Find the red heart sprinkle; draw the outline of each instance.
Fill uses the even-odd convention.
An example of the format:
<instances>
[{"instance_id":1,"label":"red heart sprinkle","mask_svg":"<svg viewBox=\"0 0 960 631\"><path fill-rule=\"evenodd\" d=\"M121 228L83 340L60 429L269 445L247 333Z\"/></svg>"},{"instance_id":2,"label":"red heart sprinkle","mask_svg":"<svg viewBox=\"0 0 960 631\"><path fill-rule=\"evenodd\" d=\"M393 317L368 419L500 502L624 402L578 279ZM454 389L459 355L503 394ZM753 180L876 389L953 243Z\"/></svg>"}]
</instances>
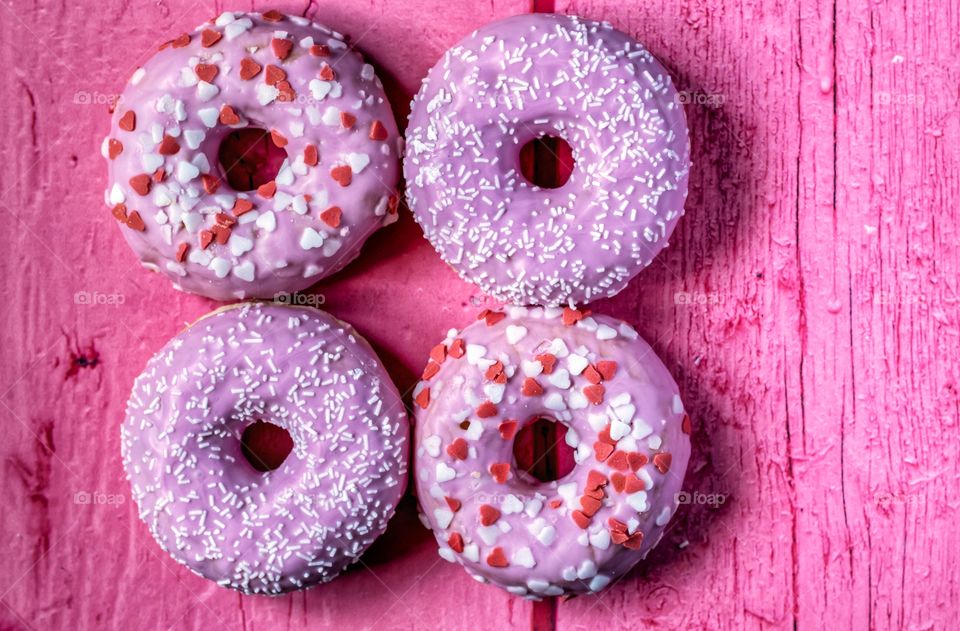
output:
<instances>
[{"instance_id":1,"label":"red heart sprinkle","mask_svg":"<svg viewBox=\"0 0 960 631\"><path fill-rule=\"evenodd\" d=\"M208 230L201 230L199 234L199 241L200 249L204 250L213 242L214 236L212 232Z\"/></svg>"},{"instance_id":2,"label":"red heart sprinkle","mask_svg":"<svg viewBox=\"0 0 960 631\"><path fill-rule=\"evenodd\" d=\"M271 181L262 185L257 188L257 194L266 199L272 199L276 192L277 186L275 181Z\"/></svg>"},{"instance_id":3,"label":"red heart sprinkle","mask_svg":"<svg viewBox=\"0 0 960 631\"><path fill-rule=\"evenodd\" d=\"M489 526L495 523L499 519L501 514L499 510L488 504L483 504L479 507L480 523L484 526Z\"/></svg>"},{"instance_id":4,"label":"red heart sprinkle","mask_svg":"<svg viewBox=\"0 0 960 631\"><path fill-rule=\"evenodd\" d=\"M159 167L153 174L153 181L156 183L162 183L166 178L166 172L163 167Z\"/></svg>"},{"instance_id":5,"label":"red heart sprinkle","mask_svg":"<svg viewBox=\"0 0 960 631\"><path fill-rule=\"evenodd\" d=\"M595 405L602 404L605 391L604 385L590 385L583 388L583 393L590 402Z\"/></svg>"},{"instance_id":6,"label":"red heart sprinkle","mask_svg":"<svg viewBox=\"0 0 960 631\"><path fill-rule=\"evenodd\" d=\"M108 157L112 160L122 153L123 149L122 143L118 140L112 138L108 140Z\"/></svg>"},{"instance_id":7,"label":"red heart sprinkle","mask_svg":"<svg viewBox=\"0 0 960 631\"><path fill-rule=\"evenodd\" d=\"M388 132L384 125L378 120L374 120L371 125L369 133L369 139L377 141L385 141L388 137Z\"/></svg>"},{"instance_id":8,"label":"red heart sprinkle","mask_svg":"<svg viewBox=\"0 0 960 631\"><path fill-rule=\"evenodd\" d=\"M130 228L137 231L141 231L141 232L145 230L145 225L140 215L137 211L133 211L129 213L126 219L126 225Z\"/></svg>"},{"instance_id":9,"label":"red heart sprinkle","mask_svg":"<svg viewBox=\"0 0 960 631\"><path fill-rule=\"evenodd\" d=\"M422 409L426 409L428 407L430 400L430 392L429 388L423 388L418 395L414 398L415 403L421 407Z\"/></svg>"},{"instance_id":10,"label":"red heart sprinkle","mask_svg":"<svg viewBox=\"0 0 960 631\"><path fill-rule=\"evenodd\" d=\"M610 528L611 532L618 532L627 533L628 525L612 517L608 518L608 524Z\"/></svg>"},{"instance_id":11,"label":"red heart sprinkle","mask_svg":"<svg viewBox=\"0 0 960 631\"><path fill-rule=\"evenodd\" d=\"M316 44L310 47L309 52L312 56L319 57L328 57L330 54L329 46Z\"/></svg>"},{"instance_id":12,"label":"red heart sprinkle","mask_svg":"<svg viewBox=\"0 0 960 631\"><path fill-rule=\"evenodd\" d=\"M335 78L335 74L332 68L328 63L324 63L321 68L319 72L319 79L326 81L333 81Z\"/></svg>"},{"instance_id":13,"label":"red heart sprinkle","mask_svg":"<svg viewBox=\"0 0 960 631\"><path fill-rule=\"evenodd\" d=\"M201 45L205 48L209 48L218 42L222 37L222 33L211 29L206 29L202 32L201 39Z\"/></svg>"},{"instance_id":14,"label":"red heart sprinkle","mask_svg":"<svg viewBox=\"0 0 960 631\"><path fill-rule=\"evenodd\" d=\"M211 64L205 64L201 63L196 65L194 69L196 74L199 79L208 83L212 83L212 82L219 72L218 66Z\"/></svg>"},{"instance_id":15,"label":"red heart sprinkle","mask_svg":"<svg viewBox=\"0 0 960 631\"><path fill-rule=\"evenodd\" d=\"M118 122L118 126L125 131L134 131L136 126L136 115L133 110L129 110L121 116Z\"/></svg>"},{"instance_id":16,"label":"red heart sprinkle","mask_svg":"<svg viewBox=\"0 0 960 631\"><path fill-rule=\"evenodd\" d=\"M446 346L442 343L441 343L434 346L431 350L429 354L430 359L438 364L442 364L445 360L447 351Z\"/></svg>"},{"instance_id":17,"label":"red heart sprinkle","mask_svg":"<svg viewBox=\"0 0 960 631\"><path fill-rule=\"evenodd\" d=\"M645 486L644 482L635 475L631 473L625 477L625 486L624 484L625 491L629 494L644 490Z\"/></svg>"},{"instance_id":18,"label":"red heart sprinkle","mask_svg":"<svg viewBox=\"0 0 960 631\"><path fill-rule=\"evenodd\" d=\"M277 147L281 148L285 147L288 143L288 141L281 133L274 129L271 129L270 134L271 138L273 142Z\"/></svg>"},{"instance_id":19,"label":"red heart sprinkle","mask_svg":"<svg viewBox=\"0 0 960 631\"><path fill-rule=\"evenodd\" d=\"M629 452L628 455L628 460L630 467L633 471L637 471L641 467L647 464L648 458L644 454L637 452Z\"/></svg>"},{"instance_id":20,"label":"red heart sprinkle","mask_svg":"<svg viewBox=\"0 0 960 631\"><path fill-rule=\"evenodd\" d=\"M221 224L217 224L211 227L211 230L215 236L216 243L220 245L225 245L229 239L232 231L227 227Z\"/></svg>"},{"instance_id":21,"label":"red heart sprinkle","mask_svg":"<svg viewBox=\"0 0 960 631\"><path fill-rule=\"evenodd\" d=\"M180 148L179 143L171 136L165 134L158 148L158 153L161 155L173 155L179 152Z\"/></svg>"},{"instance_id":22,"label":"red heart sprinkle","mask_svg":"<svg viewBox=\"0 0 960 631\"><path fill-rule=\"evenodd\" d=\"M353 127L356 121L356 117L352 114L345 112L340 112L340 118L341 126L344 128L349 129Z\"/></svg>"},{"instance_id":23,"label":"red heart sprinkle","mask_svg":"<svg viewBox=\"0 0 960 631\"><path fill-rule=\"evenodd\" d=\"M629 469L629 464L626 453L620 450L616 450L607 460L607 464L612 468L617 470L624 471Z\"/></svg>"},{"instance_id":24,"label":"red heart sprinkle","mask_svg":"<svg viewBox=\"0 0 960 631\"><path fill-rule=\"evenodd\" d=\"M540 384L534 378L527 377L522 384L521 393L525 396L537 396L542 395L544 391Z\"/></svg>"},{"instance_id":25,"label":"red heart sprinkle","mask_svg":"<svg viewBox=\"0 0 960 631\"><path fill-rule=\"evenodd\" d=\"M593 517L602 506L602 504L600 500L590 496L585 495L578 498L584 514L588 517Z\"/></svg>"},{"instance_id":26,"label":"red heart sprinkle","mask_svg":"<svg viewBox=\"0 0 960 631\"><path fill-rule=\"evenodd\" d=\"M253 203L247 199L237 198L234 205L232 209L233 214L237 217L239 217L246 213L251 211L254 207Z\"/></svg>"},{"instance_id":27,"label":"red heart sprinkle","mask_svg":"<svg viewBox=\"0 0 960 631\"><path fill-rule=\"evenodd\" d=\"M191 40L190 34L183 33L171 41L172 49L181 48L187 46Z\"/></svg>"},{"instance_id":28,"label":"red heart sprinkle","mask_svg":"<svg viewBox=\"0 0 960 631\"><path fill-rule=\"evenodd\" d=\"M579 510L575 510L571 513L571 517L576 524L582 529L587 529L590 523L590 518L586 514Z\"/></svg>"},{"instance_id":29,"label":"red heart sprinkle","mask_svg":"<svg viewBox=\"0 0 960 631\"><path fill-rule=\"evenodd\" d=\"M352 181L352 170L350 166L346 165L340 165L342 166L337 166L330 170L330 177L333 179L343 187L349 186Z\"/></svg>"},{"instance_id":30,"label":"red heart sprinkle","mask_svg":"<svg viewBox=\"0 0 960 631\"><path fill-rule=\"evenodd\" d=\"M185 242L179 243L179 245L175 255L175 261L182 263L186 258L187 253L189 249L189 244Z\"/></svg>"},{"instance_id":31,"label":"red heart sprinkle","mask_svg":"<svg viewBox=\"0 0 960 631\"><path fill-rule=\"evenodd\" d=\"M214 194L217 190L221 181L217 177L207 174L201 174L201 181L205 191L209 194Z\"/></svg>"},{"instance_id":32,"label":"red heart sprinkle","mask_svg":"<svg viewBox=\"0 0 960 631\"><path fill-rule=\"evenodd\" d=\"M535 356L535 360L539 361L543 368L543 373L549 375L553 372L557 360L556 356L550 353L546 353Z\"/></svg>"},{"instance_id":33,"label":"red heart sprinkle","mask_svg":"<svg viewBox=\"0 0 960 631\"><path fill-rule=\"evenodd\" d=\"M458 553L462 553L464 549L464 542L461 533L452 533L448 539L448 544L451 549Z\"/></svg>"},{"instance_id":34,"label":"red heart sprinkle","mask_svg":"<svg viewBox=\"0 0 960 631\"><path fill-rule=\"evenodd\" d=\"M498 311L488 311L484 318L486 323L488 327L493 326L501 321L506 318L506 314L502 312Z\"/></svg>"},{"instance_id":35,"label":"red heart sprinkle","mask_svg":"<svg viewBox=\"0 0 960 631\"><path fill-rule=\"evenodd\" d=\"M616 471L611 473L610 479L613 487L616 492L623 492L626 482L626 476L622 473Z\"/></svg>"},{"instance_id":36,"label":"red heart sprinkle","mask_svg":"<svg viewBox=\"0 0 960 631\"><path fill-rule=\"evenodd\" d=\"M454 498L445 495L445 500L448 506L452 512L458 512L463 504L460 501Z\"/></svg>"},{"instance_id":37,"label":"red heart sprinkle","mask_svg":"<svg viewBox=\"0 0 960 631\"><path fill-rule=\"evenodd\" d=\"M280 82L285 80L287 76L285 71L276 65L269 64L266 68L265 77L265 83L269 85L274 86Z\"/></svg>"},{"instance_id":38,"label":"red heart sprinkle","mask_svg":"<svg viewBox=\"0 0 960 631\"><path fill-rule=\"evenodd\" d=\"M308 166L317 166L319 159L319 155L318 150L316 146L312 144L308 144L304 150L304 164Z\"/></svg>"},{"instance_id":39,"label":"red heart sprinkle","mask_svg":"<svg viewBox=\"0 0 960 631\"><path fill-rule=\"evenodd\" d=\"M602 377L604 381L608 381L614 378L617 370L617 365L616 361L602 360L596 363L596 368Z\"/></svg>"},{"instance_id":40,"label":"red heart sprinkle","mask_svg":"<svg viewBox=\"0 0 960 631\"><path fill-rule=\"evenodd\" d=\"M446 450L447 454L454 458L461 460L466 460L469 454L467 441L463 438L457 438L447 446Z\"/></svg>"},{"instance_id":41,"label":"red heart sprinkle","mask_svg":"<svg viewBox=\"0 0 960 631\"><path fill-rule=\"evenodd\" d=\"M226 125L236 125L241 123L241 119L232 106L224 104L221 108L219 116L219 123Z\"/></svg>"},{"instance_id":42,"label":"red heart sprinkle","mask_svg":"<svg viewBox=\"0 0 960 631\"><path fill-rule=\"evenodd\" d=\"M599 384L602 380L602 376L596 369L593 365L588 365L582 374L591 384Z\"/></svg>"},{"instance_id":43,"label":"red heart sprinkle","mask_svg":"<svg viewBox=\"0 0 960 631\"><path fill-rule=\"evenodd\" d=\"M672 460L672 455L668 453L659 453L654 455L653 460L654 465L660 473L664 474L669 471Z\"/></svg>"},{"instance_id":44,"label":"red heart sprinkle","mask_svg":"<svg viewBox=\"0 0 960 631\"><path fill-rule=\"evenodd\" d=\"M508 479L510 472L510 467L509 463L494 463L489 466L489 471L496 482L502 484Z\"/></svg>"},{"instance_id":45,"label":"red heart sprinkle","mask_svg":"<svg viewBox=\"0 0 960 631\"><path fill-rule=\"evenodd\" d=\"M149 175L145 174L141 174L130 178L129 182L132 189L138 194L142 196L146 196L149 193L151 185L151 179Z\"/></svg>"},{"instance_id":46,"label":"red heart sprinkle","mask_svg":"<svg viewBox=\"0 0 960 631\"><path fill-rule=\"evenodd\" d=\"M515 436L518 426L518 421L505 421L500 424L498 429L501 436L504 440L511 440Z\"/></svg>"},{"instance_id":47,"label":"red heart sprinkle","mask_svg":"<svg viewBox=\"0 0 960 631\"><path fill-rule=\"evenodd\" d=\"M114 206L111 210L112 215L118 220L122 222L126 222L127 214L127 209L125 204L121 203Z\"/></svg>"},{"instance_id":48,"label":"red heart sprinkle","mask_svg":"<svg viewBox=\"0 0 960 631\"><path fill-rule=\"evenodd\" d=\"M243 80L250 80L257 76L262 71L262 66L254 60L250 58L245 58L241 60L240 69L240 78Z\"/></svg>"},{"instance_id":49,"label":"red heart sprinkle","mask_svg":"<svg viewBox=\"0 0 960 631\"><path fill-rule=\"evenodd\" d=\"M488 555L486 559L488 565L492 567L503 568L508 567L508 562L504 553L501 547L495 547Z\"/></svg>"},{"instance_id":50,"label":"red heart sprinkle","mask_svg":"<svg viewBox=\"0 0 960 631\"><path fill-rule=\"evenodd\" d=\"M687 435L690 435L692 432L692 421L688 415L684 415L681 425L682 432Z\"/></svg>"},{"instance_id":51,"label":"red heart sprinkle","mask_svg":"<svg viewBox=\"0 0 960 631\"><path fill-rule=\"evenodd\" d=\"M598 461L602 462L606 460L614 451L614 447L606 443L598 441L593 444L594 448L596 457Z\"/></svg>"},{"instance_id":52,"label":"red heart sprinkle","mask_svg":"<svg viewBox=\"0 0 960 631\"><path fill-rule=\"evenodd\" d=\"M608 481L605 475L599 471L595 470L591 470L588 474L586 485L586 490L594 490L606 485Z\"/></svg>"},{"instance_id":53,"label":"red heart sprinkle","mask_svg":"<svg viewBox=\"0 0 960 631\"><path fill-rule=\"evenodd\" d=\"M496 405L489 401L485 401L476 409L476 413L479 418L489 418L497 415L497 410Z\"/></svg>"},{"instance_id":54,"label":"red heart sprinkle","mask_svg":"<svg viewBox=\"0 0 960 631\"><path fill-rule=\"evenodd\" d=\"M429 380L439 372L440 366L434 362L430 361L427 365L424 370L421 376L421 380Z\"/></svg>"},{"instance_id":55,"label":"red heart sprinkle","mask_svg":"<svg viewBox=\"0 0 960 631\"><path fill-rule=\"evenodd\" d=\"M264 21L271 22L277 22L281 21L285 17L278 10L272 9L262 13L261 17Z\"/></svg>"},{"instance_id":56,"label":"red heart sprinkle","mask_svg":"<svg viewBox=\"0 0 960 631\"><path fill-rule=\"evenodd\" d=\"M455 339L451 344L448 350L449 356L455 359L461 358L465 353L465 345L463 339Z\"/></svg>"},{"instance_id":57,"label":"red heart sprinkle","mask_svg":"<svg viewBox=\"0 0 960 631\"><path fill-rule=\"evenodd\" d=\"M340 225L342 212L339 206L332 206L324 211L319 215L322 221L332 228L338 228Z\"/></svg>"},{"instance_id":58,"label":"red heart sprinkle","mask_svg":"<svg viewBox=\"0 0 960 631\"><path fill-rule=\"evenodd\" d=\"M562 318L563 324L567 326L571 326L585 317L589 314L589 311L583 312L576 309L572 309L568 307L564 307Z\"/></svg>"},{"instance_id":59,"label":"red heart sprinkle","mask_svg":"<svg viewBox=\"0 0 960 631\"><path fill-rule=\"evenodd\" d=\"M643 534L640 530L631 535L623 544L628 549L636 550L640 549L643 539Z\"/></svg>"},{"instance_id":60,"label":"red heart sprinkle","mask_svg":"<svg viewBox=\"0 0 960 631\"><path fill-rule=\"evenodd\" d=\"M271 40L271 49L277 58L282 61L288 57L293 47L293 41L285 39L275 38Z\"/></svg>"}]
</instances>

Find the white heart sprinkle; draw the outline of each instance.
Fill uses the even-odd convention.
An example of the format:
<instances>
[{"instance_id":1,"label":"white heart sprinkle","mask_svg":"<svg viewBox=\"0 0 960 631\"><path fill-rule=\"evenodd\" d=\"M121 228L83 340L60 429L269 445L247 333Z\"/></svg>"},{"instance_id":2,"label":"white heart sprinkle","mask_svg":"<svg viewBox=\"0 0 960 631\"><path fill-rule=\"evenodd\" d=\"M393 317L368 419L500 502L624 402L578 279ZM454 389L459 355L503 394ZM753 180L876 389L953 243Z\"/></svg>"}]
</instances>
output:
<instances>
[{"instance_id":1,"label":"white heart sprinkle","mask_svg":"<svg viewBox=\"0 0 960 631\"><path fill-rule=\"evenodd\" d=\"M529 547L524 547L517 550L512 556L512 560L514 564L527 568L533 568L536 564L532 552Z\"/></svg>"},{"instance_id":2,"label":"white heart sprinkle","mask_svg":"<svg viewBox=\"0 0 960 631\"><path fill-rule=\"evenodd\" d=\"M346 156L346 160L354 174L359 174L369 165L370 161L369 155L362 153L350 153Z\"/></svg>"},{"instance_id":3,"label":"white heart sprinkle","mask_svg":"<svg viewBox=\"0 0 960 631\"><path fill-rule=\"evenodd\" d=\"M525 327L518 325L508 325L505 332L508 343L515 344L525 337L527 333L527 329Z\"/></svg>"},{"instance_id":4,"label":"white heart sprinkle","mask_svg":"<svg viewBox=\"0 0 960 631\"><path fill-rule=\"evenodd\" d=\"M268 232L273 232L276 228L276 217L273 211L266 211L256 219L256 226Z\"/></svg>"},{"instance_id":5,"label":"white heart sprinkle","mask_svg":"<svg viewBox=\"0 0 960 631\"><path fill-rule=\"evenodd\" d=\"M219 111L215 108L211 107L198 110L197 115L206 127L211 128L215 127L217 125L219 117Z\"/></svg>"},{"instance_id":6,"label":"white heart sprinkle","mask_svg":"<svg viewBox=\"0 0 960 631\"><path fill-rule=\"evenodd\" d=\"M423 440L423 445L428 455L435 458L440 456L441 438L437 435L433 435Z\"/></svg>"},{"instance_id":7,"label":"white heart sprinkle","mask_svg":"<svg viewBox=\"0 0 960 631\"><path fill-rule=\"evenodd\" d=\"M307 227L304 231L299 242L301 248L306 250L321 247L324 242L324 236L311 227Z\"/></svg>"},{"instance_id":8,"label":"white heart sprinkle","mask_svg":"<svg viewBox=\"0 0 960 631\"><path fill-rule=\"evenodd\" d=\"M230 264L228 260L220 257L216 257L209 263L209 268L215 272L215 274L218 278L222 278L226 277L230 269Z\"/></svg>"},{"instance_id":9,"label":"white heart sprinkle","mask_svg":"<svg viewBox=\"0 0 960 631\"><path fill-rule=\"evenodd\" d=\"M233 274L239 278L246 281L251 282L255 279L255 269L254 264L250 261L245 261L233 267Z\"/></svg>"},{"instance_id":10,"label":"white heart sprinkle","mask_svg":"<svg viewBox=\"0 0 960 631\"><path fill-rule=\"evenodd\" d=\"M436 478L437 482L441 483L452 480L456 477L456 470L442 462L438 462L436 468Z\"/></svg>"},{"instance_id":11,"label":"white heart sprinkle","mask_svg":"<svg viewBox=\"0 0 960 631\"><path fill-rule=\"evenodd\" d=\"M207 102L219 94L219 88L215 85L201 80L197 85L197 95L201 102Z\"/></svg>"},{"instance_id":12,"label":"white heart sprinkle","mask_svg":"<svg viewBox=\"0 0 960 631\"><path fill-rule=\"evenodd\" d=\"M253 241L250 239L234 233L230 237L228 243L231 253L235 256L240 256L253 248Z\"/></svg>"}]
</instances>

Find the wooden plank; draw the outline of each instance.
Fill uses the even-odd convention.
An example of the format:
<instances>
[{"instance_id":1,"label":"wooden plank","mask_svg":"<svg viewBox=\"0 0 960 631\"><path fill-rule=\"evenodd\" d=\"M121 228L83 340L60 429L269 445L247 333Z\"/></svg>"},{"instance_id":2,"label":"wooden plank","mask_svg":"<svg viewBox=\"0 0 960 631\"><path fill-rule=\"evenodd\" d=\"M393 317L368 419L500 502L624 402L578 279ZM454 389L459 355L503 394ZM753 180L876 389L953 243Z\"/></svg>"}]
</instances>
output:
<instances>
[{"instance_id":1,"label":"wooden plank","mask_svg":"<svg viewBox=\"0 0 960 631\"><path fill-rule=\"evenodd\" d=\"M0 406L7 436L0 446L5 481L0 490L4 570L0 575L0 628L347 628L528 627L531 605L472 581L461 569L439 560L433 538L417 521L413 500L408 498L388 531L358 567L331 584L281 598L243 597L190 574L161 552L135 514L119 459L119 425L130 386L150 355L185 324L214 307L211 301L176 293L164 279L140 269L102 203L104 167L97 151L108 122L106 102L123 84L137 62L167 36L188 29L224 9L220 2L110 0L96 5L42 2L35 6L0 5L0 64L7 69L0 93L4 105L0 131L7 140L0 152L0 213L9 226L8 245L0 255L0 268L6 292L0 334L6 360L0 364ZM355 324L376 346L401 390L409 390L431 347L452 326L461 326L473 317L478 299L436 256L406 212L402 221L372 238L359 262L317 288L330 312ZM257 2L244 4L308 15L351 35L379 66L400 120L427 69L457 39L494 18L528 10L527 0L338 2ZM81 493L100 493L92 501L117 500L122 504L84 504Z\"/></svg>"}]
</instances>

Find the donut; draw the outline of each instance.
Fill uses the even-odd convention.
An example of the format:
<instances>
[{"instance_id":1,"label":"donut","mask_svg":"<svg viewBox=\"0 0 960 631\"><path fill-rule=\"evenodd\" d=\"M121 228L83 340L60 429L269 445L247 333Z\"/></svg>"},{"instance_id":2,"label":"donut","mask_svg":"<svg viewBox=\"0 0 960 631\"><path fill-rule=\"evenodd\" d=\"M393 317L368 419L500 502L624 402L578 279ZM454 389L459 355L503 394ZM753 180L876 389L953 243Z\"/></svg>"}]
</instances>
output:
<instances>
[{"instance_id":1,"label":"donut","mask_svg":"<svg viewBox=\"0 0 960 631\"><path fill-rule=\"evenodd\" d=\"M570 308L510 307L505 311L482 311L478 320L460 331L452 330L432 351L421 381L415 386L415 483L423 520L438 540L440 557L462 565L474 578L529 598L597 592L624 575L655 546L675 511L690 452L690 425L675 383L664 365L630 325L616 319ZM517 462L517 441L531 424L544 421L562 429L563 444L572 454L572 469L553 480L536 476Z\"/></svg>"},{"instance_id":2,"label":"donut","mask_svg":"<svg viewBox=\"0 0 960 631\"><path fill-rule=\"evenodd\" d=\"M140 515L161 548L196 574L247 594L278 594L329 581L360 556L385 529L406 487L408 424L401 398L370 346L352 327L321 311L305 307L252 303L227 307L206 316L174 338L152 358L136 380L126 410L121 439L123 462ZM241 440L246 428L263 421L285 429L294 446L278 469L259 471L243 454Z\"/></svg>"},{"instance_id":3,"label":"donut","mask_svg":"<svg viewBox=\"0 0 960 631\"><path fill-rule=\"evenodd\" d=\"M641 44L607 24L561 14L516 15L484 26L451 48L428 74L413 102L406 137L404 168L408 204L431 245L460 276L501 301L521 305L573 306L618 293L665 245L683 211L690 165L687 126L678 94L667 71ZM520 152L527 143L543 137L559 138L568 144L576 161L568 181L559 188L542 188L525 179L519 165Z\"/></svg>"},{"instance_id":4,"label":"donut","mask_svg":"<svg viewBox=\"0 0 960 631\"><path fill-rule=\"evenodd\" d=\"M363 243L377 228L395 221L401 140L381 83L370 65L338 33L304 18L269 11L265 13L227 13L164 44L130 79L113 111L111 128L101 147L109 169L105 198L127 241L146 268L168 275L176 288L224 301L248 298L269 298L303 289L342 268L357 256ZM283 158L274 160L275 177L258 184L254 177L240 178L239 191L231 185L230 168L266 151ZM246 147L226 165L220 163L221 146L244 133L263 141Z\"/></svg>"}]
</instances>

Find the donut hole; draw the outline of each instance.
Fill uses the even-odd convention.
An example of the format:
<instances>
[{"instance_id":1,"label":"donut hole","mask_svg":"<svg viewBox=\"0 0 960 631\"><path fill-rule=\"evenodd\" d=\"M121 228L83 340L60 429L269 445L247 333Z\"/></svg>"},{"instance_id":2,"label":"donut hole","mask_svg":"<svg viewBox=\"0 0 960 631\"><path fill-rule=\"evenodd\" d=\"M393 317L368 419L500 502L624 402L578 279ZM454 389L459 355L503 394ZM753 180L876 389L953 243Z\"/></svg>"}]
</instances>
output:
<instances>
[{"instance_id":1,"label":"donut hole","mask_svg":"<svg viewBox=\"0 0 960 631\"><path fill-rule=\"evenodd\" d=\"M293 449L293 441L287 430L277 425L263 421L256 421L245 428L241 438L241 452L252 467L258 471L263 472L271 471L280 467Z\"/></svg>"},{"instance_id":2,"label":"donut hole","mask_svg":"<svg viewBox=\"0 0 960 631\"><path fill-rule=\"evenodd\" d=\"M517 469L525 472L534 479L540 482L549 482L560 479L570 473L575 466L574 449L567 444L565 439L568 428L565 424L543 415L529 420L520 430L514 439L513 452Z\"/></svg>"},{"instance_id":3,"label":"donut hole","mask_svg":"<svg viewBox=\"0 0 960 631\"><path fill-rule=\"evenodd\" d=\"M274 180L287 156L285 151L274 143L270 133L264 129L249 127L232 131L221 142L218 152L218 160L226 181L235 191L249 191Z\"/></svg>"},{"instance_id":4,"label":"donut hole","mask_svg":"<svg viewBox=\"0 0 960 631\"><path fill-rule=\"evenodd\" d=\"M573 151L569 144L562 138L550 135L543 135L527 142L521 149L519 159L521 172L528 182L541 188L548 189L553 189L561 187L568 181L572 173L574 165Z\"/></svg>"}]
</instances>

